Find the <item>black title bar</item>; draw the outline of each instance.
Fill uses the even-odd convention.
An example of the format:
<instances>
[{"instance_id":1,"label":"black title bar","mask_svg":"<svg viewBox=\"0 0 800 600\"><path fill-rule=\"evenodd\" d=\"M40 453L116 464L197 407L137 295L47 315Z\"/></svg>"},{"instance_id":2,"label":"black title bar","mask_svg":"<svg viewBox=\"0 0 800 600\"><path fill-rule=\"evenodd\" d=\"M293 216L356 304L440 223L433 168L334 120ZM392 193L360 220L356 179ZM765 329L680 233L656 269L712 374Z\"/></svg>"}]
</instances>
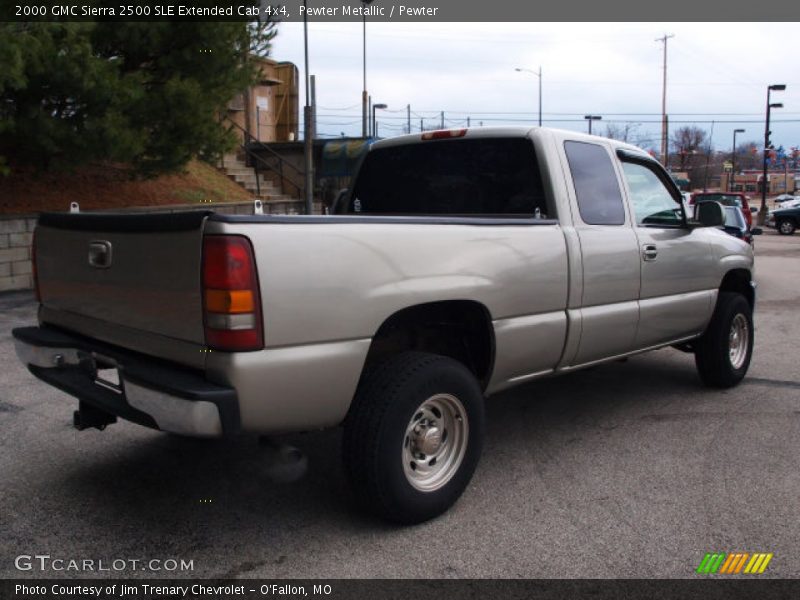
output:
<instances>
[{"instance_id":1,"label":"black title bar","mask_svg":"<svg viewBox=\"0 0 800 600\"><path fill-rule=\"evenodd\" d=\"M708 22L732 21L747 22L800 21L800 3L761 3L750 0L671 0L667 2L643 2L639 0L605 0L601 2L587 2L583 0L564 0L556 2L525 2L517 0L490 1L486 0L375 0L370 4L357 0L307 0L305 4L300 0L252 0L236 1L180 0L176 2L138 2L86 0L54 2L50 0L8 1L0 2L0 21L173 21L177 20L226 21L301 21L305 18L312 22L357 22L363 20L406 23L421 22L637 22L649 21ZM723 34L710 30L709 35Z\"/></svg>"}]
</instances>

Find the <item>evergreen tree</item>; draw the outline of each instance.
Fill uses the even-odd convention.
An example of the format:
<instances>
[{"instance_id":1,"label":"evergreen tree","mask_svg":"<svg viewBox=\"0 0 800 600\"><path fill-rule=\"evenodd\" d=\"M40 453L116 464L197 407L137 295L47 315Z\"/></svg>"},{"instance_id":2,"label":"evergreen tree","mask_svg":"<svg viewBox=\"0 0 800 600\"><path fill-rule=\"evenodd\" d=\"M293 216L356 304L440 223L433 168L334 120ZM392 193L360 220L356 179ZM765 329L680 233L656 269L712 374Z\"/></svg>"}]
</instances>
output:
<instances>
[{"instance_id":1,"label":"evergreen tree","mask_svg":"<svg viewBox=\"0 0 800 600\"><path fill-rule=\"evenodd\" d=\"M132 165L135 173L147 176L180 169L194 156L214 158L230 146L231 138L218 119L229 100L256 80L256 68L249 59L254 48L264 55L275 32L273 23L257 26L234 22L33 23L0 23L0 115L0 154L9 165L34 165L41 168L60 168L100 161L114 161Z\"/></svg>"}]
</instances>

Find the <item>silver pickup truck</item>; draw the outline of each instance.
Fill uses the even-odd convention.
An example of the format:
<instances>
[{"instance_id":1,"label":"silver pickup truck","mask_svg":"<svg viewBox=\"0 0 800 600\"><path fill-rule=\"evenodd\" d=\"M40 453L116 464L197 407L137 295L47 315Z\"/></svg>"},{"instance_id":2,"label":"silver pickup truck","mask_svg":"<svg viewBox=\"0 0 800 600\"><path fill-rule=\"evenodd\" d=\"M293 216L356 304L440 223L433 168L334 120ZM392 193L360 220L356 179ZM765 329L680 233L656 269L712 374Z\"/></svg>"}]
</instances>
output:
<instances>
[{"instance_id":1,"label":"silver pickup truck","mask_svg":"<svg viewBox=\"0 0 800 600\"><path fill-rule=\"evenodd\" d=\"M747 372L753 347L753 254L749 245L719 230L723 215L717 203L704 204L695 221L686 220L679 191L663 168L641 149L602 138L543 128L491 128L429 132L380 141L367 153L349 190L328 216L229 216L207 212L131 215L99 214L42 214L35 232L35 276L39 301L38 326L14 330L18 356L36 377L80 399L75 426L103 428L118 417L150 427L189 436L267 435L343 426L343 461L358 500L382 516L403 523L419 522L444 512L465 490L480 457L484 433L484 398L512 386L669 345L694 353L701 381L710 386L735 386Z\"/></svg>"}]
</instances>

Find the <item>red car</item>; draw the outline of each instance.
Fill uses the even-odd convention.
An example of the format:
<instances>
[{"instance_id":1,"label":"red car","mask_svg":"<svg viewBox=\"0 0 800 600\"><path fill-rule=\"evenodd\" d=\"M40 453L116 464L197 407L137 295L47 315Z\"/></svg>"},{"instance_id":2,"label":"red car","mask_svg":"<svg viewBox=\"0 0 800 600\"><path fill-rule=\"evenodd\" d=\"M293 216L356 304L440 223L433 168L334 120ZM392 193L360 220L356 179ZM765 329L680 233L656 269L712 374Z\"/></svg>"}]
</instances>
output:
<instances>
[{"instance_id":1,"label":"red car","mask_svg":"<svg viewBox=\"0 0 800 600\"><path fill-rule=\"evenodd\" d=\"M740 208L747 222L748 227L752 227L752 215L749 203L749 197L740 192L699 192L692 194L689 204L694 207L701 202L710 201L714 201L718 202L724 206L732 206Z\"/></svg>"}]
</instances>

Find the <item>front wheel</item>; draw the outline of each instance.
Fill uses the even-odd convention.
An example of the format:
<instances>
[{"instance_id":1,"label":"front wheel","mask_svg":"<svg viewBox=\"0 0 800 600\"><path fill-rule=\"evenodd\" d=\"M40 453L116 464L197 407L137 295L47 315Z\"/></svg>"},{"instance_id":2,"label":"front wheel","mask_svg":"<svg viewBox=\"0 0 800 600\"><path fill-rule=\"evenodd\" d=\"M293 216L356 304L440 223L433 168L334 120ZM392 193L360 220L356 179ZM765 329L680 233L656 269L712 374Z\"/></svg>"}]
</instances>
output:
<instances>
[{"instance_id":1,"label":"front wheel","mask_svg":"<svg viewBox=\"0 0 800 600\"><path fill-rule=\"evenodd\" d=\"M695 345L695 363L702 380L707 386L725 388L735 386L744 378L751 360L754 338L753 331L752 308L746 299L740 294L728 292L720 292L714 314L708 328Z\"/></svg>"},{"instance_id":2,"label":"front wheel","mask_svg":"<svg viewBox=\"0 0 800 600\"><path fill-rule=\"evenodd\" d=\"M343 456L346 473L357 498L371 511L388 520L406 524L418 523L439 515L455 503L469 483L481 453L484 433L484 416L483 397L475 377L460 363L448 357L418 352L405 352L388 360L366 375L360 386L345 425L343 441Z\"/></svg>"},{"instance_id":3,"label":"front wheel","mask_svg":"<svg viewBox=\"0 0 800 600\"><path fill-rule=\"evenodd\" d=\"M781 219L777 224L777 228L779 233L783 235L791 235L795 233L796 227L793 221L789 219Z\"/></svg>"}]
</instances>

